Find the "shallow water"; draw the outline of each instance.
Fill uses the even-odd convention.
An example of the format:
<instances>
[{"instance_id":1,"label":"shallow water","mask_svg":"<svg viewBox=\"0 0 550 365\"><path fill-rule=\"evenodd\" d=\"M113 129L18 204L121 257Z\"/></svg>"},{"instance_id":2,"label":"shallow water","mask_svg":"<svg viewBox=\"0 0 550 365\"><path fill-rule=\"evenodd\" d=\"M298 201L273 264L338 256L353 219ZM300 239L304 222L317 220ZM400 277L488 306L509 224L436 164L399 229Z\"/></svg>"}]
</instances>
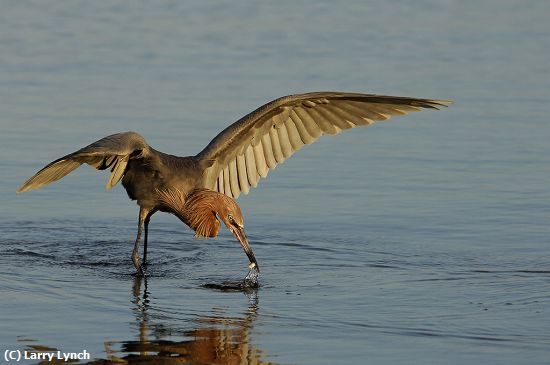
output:
<instances>
[{"instance_id":1,"label":"shallow water","mask_svg":"<svg viewBox=\"0 0 550 365\"><path fill-rule=\"evenodd\" d=\"M547 364L550 345L550 126L548 122L550 37L549 4L536 1L416 2L414 6L397 0L375 5L363 2L274 2L254 5L163 2L104 3L92 2L19 2L4 4L0 16L0 196L0 350L34 350L89 351L92 362L236 364L397 364L404 363ZM120 186L105 194L106 175L85 167L41 191L15 195L17 187L44 164L110 133L135 129L159 150L180 155L195 154L226 125L265 102L288 93L329 89L453 99L456 104L444 111L426 111L315 142L271 173L250 195L239 197L250 242L262 270L257 289L240 287L248 271L246 254L226 229L215 240L199 240L174 217L157 213L151 223L148 277L136 279L130 257L137 220L137 208Z\"/></svg>"}]
</instances>

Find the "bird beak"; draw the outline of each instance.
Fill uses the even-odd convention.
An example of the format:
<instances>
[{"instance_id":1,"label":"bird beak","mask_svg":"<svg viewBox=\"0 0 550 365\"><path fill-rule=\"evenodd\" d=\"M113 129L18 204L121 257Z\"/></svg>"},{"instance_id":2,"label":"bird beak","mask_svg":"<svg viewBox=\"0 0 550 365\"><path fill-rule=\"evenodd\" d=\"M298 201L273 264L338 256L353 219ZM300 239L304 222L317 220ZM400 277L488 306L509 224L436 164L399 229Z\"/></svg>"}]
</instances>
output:
<instances>
[{"instance_id":1,"label":"bird beak","mask_svg":"<svg viewBox=\"0 0 550 365\"><path fill-rule=\"evenodd\" d=\"M250 263L249 267L252 269L255 268L259 273L259 267L250 245L249 245L247 237L243 227L238 225L234 225L230 227L230 231L232 232L239 242L244 250L249 259Z\"/></svg>"}]
</instances>

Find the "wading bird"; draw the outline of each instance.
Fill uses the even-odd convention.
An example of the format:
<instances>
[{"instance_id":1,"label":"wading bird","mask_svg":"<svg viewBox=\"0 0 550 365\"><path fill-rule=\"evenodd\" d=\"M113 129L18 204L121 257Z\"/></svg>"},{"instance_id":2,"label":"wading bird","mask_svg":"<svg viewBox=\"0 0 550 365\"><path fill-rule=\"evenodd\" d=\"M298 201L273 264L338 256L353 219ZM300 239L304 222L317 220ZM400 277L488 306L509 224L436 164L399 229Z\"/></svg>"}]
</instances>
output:
<instances>
[{"instance_id":1,"label":"wading bird","mask_svg":"<svg viewBox=\"0 0 550 365\"><path fill-rule=\"evenodd\" d=\"M152 215L158 211L172 213L196 232L195 237L214 237L218 235L221 220L241 244L250 261L250 267L260 270L245 233L242 213L235 200L242 192L247 194L251 187L256 187L261 178L304 146L312 143L325 134L334 135L357 126L366 126L378 121L385 120L395 115L402 115L425 108L437 109L449 105L450 101L340 92L315 92L285 96L267 103L234 123L217 135L201 152L194 156L178 157L158 151L149 146L142 136L134 132L117 133L103 138L77 151L51 162L24 183L17 191L22 192L40 188L63 177L85 162L98 170L110 169L111 174L106 186L107 191L121 181L130 199L136 200L139 207L138 231L131 258L139 274L144 274L147 257L147 244L148 226ZM143 265L140 259L139 252L142 230L144 234Z\"/></svg>"}]
</instances>

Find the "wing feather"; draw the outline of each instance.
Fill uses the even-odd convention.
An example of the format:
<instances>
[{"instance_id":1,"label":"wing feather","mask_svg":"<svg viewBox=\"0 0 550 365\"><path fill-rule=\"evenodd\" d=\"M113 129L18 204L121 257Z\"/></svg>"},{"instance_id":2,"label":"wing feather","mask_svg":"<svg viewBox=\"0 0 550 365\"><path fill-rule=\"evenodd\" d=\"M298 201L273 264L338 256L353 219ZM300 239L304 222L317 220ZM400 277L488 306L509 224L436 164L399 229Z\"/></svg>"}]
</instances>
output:
<instances>
[{"instance_id":1,"label":"wing feather","mask_svg":"<svg viewBox=\"0 0 550 365\"><path fill-rule=\"evenodd\" d=\"M247 167L247 172L248 180L250 184L252 187L256 187L258 182L258 174L256 165L256 161L254 155L253 147L250 146L246 151L245 154L245 159Z\"/></svg>"},{"instance_id":2,"label":"wing feather","mask_svg":"<svg viewBox=\"0 0 550 365\"><path fill-rule=\"evenodd\" d=\"M266 159L264 153L263 146L261 143L254 146L253 147L254 160L256 167L256 169L259 175L264 178L266 177L269 171L269 168L267 164Z\"/></svg>"},{"instance_id":3,"label":"wing feather","mask_svg":"<svg viewBox=\"0 0 550 365\"><path fill-rule=\"evenodd\" d=\"M388 119L385 115L381 114L372 108L365 110L360 107L356 105L356 103L349 101L351 102L348 102L344 103L344 105L348 111L356 113L357 115L361 115L365 118L374 121L372 122L379 121L380 121Z\"/></svg>"},{"instance_id":4,"label":"wing feather","mask_svg":"<svg viewBox=\"0 0 550 365\"><path fill-rule=\"evenodd\" d=\"M303 122L294 110L290 113L290 118L294 123L300 136L301 141L305 144L310 144L312 143L317 139L311 135L307 130Z\"/></svg>"},{"instance_id":5,"label":"wing feather","mask_svg":"<svg viewBox=\"0 0 550 365\"><path fill-rule=\"evenodd\" d=\"M115 162L111 168L112 173L106 185L106 189L108 190L110 189L118 183L122 177L126 169L126 168L129 158L127 155L114 159Z\"/></svg>"},{"instance_id":6,"label":"wing feather","mask_svg":"<svg viewBox=\"0 0 550 365\"><path fill-rule=\"evenodd\" d=\"M293 152L295 152L302 148L304 146L304 142L301 139L300 134L297 129L296 125L292 119L288 118L285 122L285 124L289 141Z\"/></svg>"},{"instance_id":7,"label":"wing feather","mask_svg":"<svg viewBox=\"0 0 550 365\"><path fill-rule=\"evenodd\" d=\"M248 193L251 187L256 187L261 177L266 177L269 172L307 144L311 144L325 134L333 135L360 125L366 126L378 121L386 120L395 115L402 115L428 108L439 109L450 104L450 101L366 94L331 92L317 92L286 96L275 100L260 107L227 128L212 140L208 146L195 156L200 166L205 170L203 174L203 187L213 189L236 198L241 192Z\"/></svg>"},{"instance_id":8,"label":"wing feather","mask_svg":"<svg viewBox=\"0 0 550 365\"><path fill-rule=\"evenodd\" d=\"M322 135L322 131L318 124L316 122L309 113L307 113L305 109L301 108L294 109L298 117L303 123L309 135L316 140Z\"/></svg>"},{"instance_id":9,"label":"wing feather","mask_svg":"<svg viewBox=\"0 0 550 365\"><path fill-rule=\"evenodd\" d=\"M364 120L359 116L352 113L348 112L343 108L331 105L328 105L323 108L330 113L334 115L334 120L339 119L342 125L341 129L347 129L355 127L359 125L365 124ZM343 128L346 124L348 128Z\"/></svg>"},{"instance_id":10,"label":"wing feather","mask_svg":"<svg viewBox=\"0 0 550 365\"><path fill-rule=\"evenodd\" d=\"M270 169L274 169L276 167L277 163L275 159L275 158L272 147L271 142L270 134L266 134L262 135L262 145L265 158L267 165Z\"/></svg>"},{"instance_id":11,"label":"wing feather","mask_svg":"<svg viewBox=\"0 0 550 365\"><path fill-rule=\"evenodd\" d=\"M240 190L246 194L248 194L248 193L250 189L249 181L247 175L247 166L245 158L245 156L241 154L242 155L237 155L237 166L239 181ZM252 149L252 146L249 146L248 149Z\"/></svg>"},{"instance_id":12,"label":"wing feather","mask_svg":"<svg viewBox=\"0 0 550 365\"><path fill-rule=\"evenodd\" d=\"M293 150L285 123L284 124L284 120L279 126L277 129L280 144L281 148L281 151L284 157L284 159L286 159L291 156L294 151Z\"/></svg>"},{"instance_id":13,"label":"wing feather","mask_svg":"<svg viewBox=\"0 0 550 365\"><path fill-rule=\"evenodd\" d=\"M359 118L358 120L357 118L358 125L367 126L374 123L375 121L376 120L372 119L372 114L369 114L365 112L361 112L356 109L351 105L349 105L346 103L342 103L338 105L338 109L346 113L346 114L350 114L355 116Z\"/></svg>"},{"instance_id":14,"label":"wing feather","mask_svg":"<svg viewBox=\"0 0 550 365\"><path fill-rule=\"evenodd\" d=\"M16 192L24 192L42 187L60 179L74 170L84 163L86 163L98 170L110 169L111 173L106 185L106 189L108 190L117 184L125 174L129 160L137 158L146 158L150 152L150 148L142 136L134 132L124 132L105 137L75 152L54 161L47 165L24 183Z\"/></svg>"},{"instance_id":15,"label":"wing feather","mask_svg":"<svg viewBox=\"0 0 550 365\"><path fill-rule=\"evenodd\" d=\"M231 190L230 177L229 164L223 168L224 176L224 193L229 196L232 197L234 196Z\"/></svg>"},{"instance_id":16,"label":"wing feather","mask_svg":"<svg viewBox=\"0 0 550 365\"><path fill-rule=\"evenodd\" d=\"M224 171L225 170L221 169L218 178L218 189L215 189L218 191L223 194L225 194L225 190L224 175Z\"/></svg>"},{"instance_id":17,"label":"wing feather","mask_svg":"<svg viewBox=\"0 0 550 365\"><path fill-rule=\"evenodd\" d=\"M324 134L335 135L341 132L341 130L335 123L331 121L324 115L320 111L321 108L310 108L307 112L310 117L315 121Z\"/></svg>"},{"instance_id":18,"label":"wing feather","mask_svg":"<svg viewBox=\"0 0 550 365\"><path fill-rule=\"evenodd\" d=\"M270 129L269 134L271 141L271 145L274 157L277 163L281 163L285 161L284 155L283 155L278 133L275 127L275 126Z\"/></svg>"},{"instance_id":19,"label":"wing feather","mask_svg":"<svg viewBox=\"0 0 550 365\"><path fill-rule=\"evenodd\" d=\"M231 160L229 167L230 167L230 184L233 197L234 196L238 196L240 193L239 178L237 168L237 155L235 158Z\"/></svg>"},{"instance_id":20,"label":"wing feather","mask_svg":"<svg viewBox=\"0 0 550 365\"><path fill-rule=\"evenodd\" d=\"M356 126L356 124L348 120L347 116L338 114L338 109L329 105L326 105L321 108L319 108L319 112L325 116L325 118L333 122L336 126L342 130L346 130L352 128Z\"/></svg>"}]
</instances>

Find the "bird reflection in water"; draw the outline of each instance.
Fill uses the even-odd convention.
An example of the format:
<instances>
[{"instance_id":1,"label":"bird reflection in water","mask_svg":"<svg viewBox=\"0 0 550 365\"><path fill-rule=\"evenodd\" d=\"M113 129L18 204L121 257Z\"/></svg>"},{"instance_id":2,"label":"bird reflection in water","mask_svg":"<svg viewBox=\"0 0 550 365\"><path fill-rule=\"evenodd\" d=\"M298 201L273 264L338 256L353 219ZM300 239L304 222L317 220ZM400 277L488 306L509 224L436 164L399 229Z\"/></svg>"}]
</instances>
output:
<instances>
[{"instance_id":1,"label":"bird reflection in water","mask_svg":"<svg viewBox=\"0 0 550 365\"><path fill-rule=\"evenodd\" d=\"M130 341L122 343L121 352L128 354L121 359L111 350L107 350L108 357L111 361L124 360L128 363L173 364L271 364L260 359L261 351L250 344L250 332L258 307L258 301L257 290L249 287L243 288L243 292L249 297L250 302L247 313L242 317L231 317L215 316L201 317L195 321L196 327L187 331L183 331L182 335L190 339L183 341L175 341L159 340L172 330L161 326L152 327L149 317L150 303L146 277L136 276L134 279L133 292L136 316L139 326L139 341ZM112 347L113 343L106 343L106 349ZM150 339L151 334L156 339Z\"/></svg>"},{"instance_id":2,"label":"bird reflection in water","mask_svg":"<svg viewBox=\"0 0 550 365\"><path fill-rule=\"evenodd\" d=\"M244 365L251 364L258 365L274 363L261 360L262 351L251 344L250 333L258 308L258 302L257 289L243 286L242 292L247 295L250 301L247 313L241 317L207 316L196 319L194 329L181 331L175 328L168 328L161 324L151 322L149 317L150 307L149 292L147 286L147 277L135 276L133 286L133 300L139 332L139 340L133 341L105 341L106 360L97 358L85 364L93 365L100 364L205 364ZM183 341L176 341L162 340L162 338L175 334L187 338ZM221 284L218 290L235 291L229 284L225 289ZM35 345L29 345L27 351L37 350ZM36 364L52 364L46 360Z\"/></svg>"}]
</instances>

